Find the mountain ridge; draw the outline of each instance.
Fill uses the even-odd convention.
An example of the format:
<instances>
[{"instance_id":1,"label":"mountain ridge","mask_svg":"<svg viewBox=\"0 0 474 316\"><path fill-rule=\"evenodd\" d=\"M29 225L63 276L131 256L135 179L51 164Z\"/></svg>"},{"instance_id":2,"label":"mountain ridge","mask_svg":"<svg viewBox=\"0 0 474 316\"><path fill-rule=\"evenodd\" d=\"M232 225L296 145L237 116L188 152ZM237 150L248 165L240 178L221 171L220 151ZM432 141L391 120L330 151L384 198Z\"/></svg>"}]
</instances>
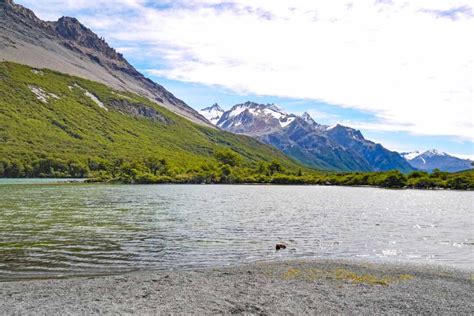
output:
<instances>
[{"instance_id":1,"label":"mountain ridge","mask_svg":"<svg viewBox=\"0 0 474 316\"><path fill-rule=\"evenodd\" d=\"M443 171L452 172L456 172L465 170L472 169L474 166L472 165L473 161L469 159L462 159L434 149L432 149L422 152L418 151L401 153L402 156L415 168L419 170L426 171L432 171L436 169Z\"/></svg>"},{"instance_id":2,"label":"mountain ridge","mask_svg":"<svg viewBox=\"0 0 474 316\"><path fill-rule=\"evenodd\" d=\"M384 171L396 169L406 172L414 170L398 153L389 151L380 144L376 144L364 138L360 131L342 125L328 126L317 123L308 112L300 116L286 112L276 104L261 104L248 101L233 106L227 111L222 112L219 118L214 117L213 123L225 130L254 137L278 148L290 156L307 165L318 168L345 171ZM200 111L202 115L207 116L208 107Z\"/></svg>"},{"instance_id":3,"label":"mountain ridge","mask_svg":"<svg viewBox=\"0 0 474 316\"><path fill-rule=\"evenodd\" d=\"M54 22L44 21L40 19L29 9L15 3L11 0L1 0L0 5L0 60L15 62L37 68L45 68L80 77L105 84L119 90L132 92L141 95L194 122L202 125L213 126L195 110L169 92L162 86L145 77L130 64L124 57L88 28L72 17L63 17Z\"/></svg>"}]
</instances>

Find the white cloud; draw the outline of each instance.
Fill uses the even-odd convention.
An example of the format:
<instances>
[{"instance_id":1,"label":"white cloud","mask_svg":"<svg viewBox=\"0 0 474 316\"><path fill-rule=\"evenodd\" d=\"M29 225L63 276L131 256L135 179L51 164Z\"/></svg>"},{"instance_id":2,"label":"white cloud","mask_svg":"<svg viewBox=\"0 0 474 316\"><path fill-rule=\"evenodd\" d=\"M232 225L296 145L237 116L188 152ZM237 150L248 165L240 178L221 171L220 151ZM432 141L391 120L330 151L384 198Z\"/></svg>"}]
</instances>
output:
<instances>
[{"instance_id":1,"label":"white cloud","mask_svg":"<svg viewBox=\"0 0 474 316\"><path fill-rule=\"evenodd\" d=\"M352 121L344 120L339 122L339 124L361 130L377 131L388 132L393 132L411 130L415 128L413 125L405 124L398 124L394 123L390 124L384 124L380 122L370 122Z\"/></svg>"},{"instance_id":2,"label":"white cloud","mask_svg":"<svg viewBox=\"0 0 474 316\"><path fill-rule=\"evenodd\" d=\"M474 27L474 14L468 0L360 1L247 0L213 1L154 1L161 9L146 7L144 1L122 1L122 13L128 17L109 15L106 8L86 17L89 24L125 47L147 47L139 50L129 50L134 55L159 56L161 67L154 72L172 79L222 86L236 91L265 95L317 100L343 107L349 107L374 113L380 120L368 127L386 130L401 130L423 135L446 135L474 141L474 107L473 92L474 80L472 31ZM86 6L89 1L68 1Z\"/></svg>"},{"instance_id":3,"label":"white cloud","mask_svg":"<svg viewBox=\"0 0 474 316\"><path fill-rule=\"evenodd\" d=\"M459 154L455 153L454 154L450 154L450 155L463 159L468 159L474 161L474 155L463 154Z\"/></svg>"}]
</instances>

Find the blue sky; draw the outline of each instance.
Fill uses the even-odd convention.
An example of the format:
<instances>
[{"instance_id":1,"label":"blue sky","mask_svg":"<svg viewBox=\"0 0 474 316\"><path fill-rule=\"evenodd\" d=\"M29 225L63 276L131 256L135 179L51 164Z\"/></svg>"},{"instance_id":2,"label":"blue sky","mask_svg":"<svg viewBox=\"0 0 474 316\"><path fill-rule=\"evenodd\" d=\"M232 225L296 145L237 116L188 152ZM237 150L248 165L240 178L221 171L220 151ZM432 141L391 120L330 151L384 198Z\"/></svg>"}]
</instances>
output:
<instances>
[{"instance_id":1,"label":"blue sky","mask_svg":"<svg viewBox=\"0 0 474 316\"><path fill-rule=\"evenodd\" d=\"M54 20L64 15L75 16L121 52L138 69L196 109L202 108L217 102L226 109L235 104L249 100L264 103L275 103L292 113L309 112L317 122L330 125L339 123L361 129L365 137L398 151L424 150L434 148L450 153L474 157L473 44L474 13L470 1L440 0L386 1L329 1L199 0L118 0L114 1L58 0L17 0L33 10L43 19Z\"/></svg>"}]
</instances>

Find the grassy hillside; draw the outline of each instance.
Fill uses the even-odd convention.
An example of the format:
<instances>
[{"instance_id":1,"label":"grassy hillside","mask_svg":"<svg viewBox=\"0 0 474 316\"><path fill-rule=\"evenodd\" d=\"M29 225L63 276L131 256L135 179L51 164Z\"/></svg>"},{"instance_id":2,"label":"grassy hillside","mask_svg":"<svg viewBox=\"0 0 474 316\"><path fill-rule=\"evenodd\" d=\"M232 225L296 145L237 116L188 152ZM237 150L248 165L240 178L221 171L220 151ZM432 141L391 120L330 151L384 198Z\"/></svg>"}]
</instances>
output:
<instances>
[{"instance_id":1,"label":"grassy hillside","mask_svg":"<svg viewBox=\"0 0 474 316\"><path fill-rule=\"evenodd\" d=\"M168 170L172 170L176 173L182 173L204 164L217 162L215 152L228 147L239 156L241 167L256 168L258 163L276 161L289 170L300 168L297 164L272 147L263 144L251 138L196 125L144 98L130 93L120 92L98 83L44 69L37 70L18 64L3 62L0 67L0 158L2 162L3 176L76 176L93 173L96 165L101 164L112 163L116 160L130 161L165 160ZM76 165L75 169L85 169L75 172L58 166L63 163L67 165ZM103 106L94 100L95 96ZM7 165L10 171L6 174ZM44 168L37 165L44 164Z\"/></svg>"}]
</instances>

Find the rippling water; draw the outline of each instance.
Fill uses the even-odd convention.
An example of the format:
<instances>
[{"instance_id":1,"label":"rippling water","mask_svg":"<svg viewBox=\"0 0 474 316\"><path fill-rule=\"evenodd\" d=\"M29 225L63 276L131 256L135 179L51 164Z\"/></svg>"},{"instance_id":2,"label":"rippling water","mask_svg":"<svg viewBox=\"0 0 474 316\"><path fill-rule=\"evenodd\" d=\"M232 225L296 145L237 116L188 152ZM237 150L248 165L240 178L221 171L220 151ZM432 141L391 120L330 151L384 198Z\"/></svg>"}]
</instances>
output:
<instances>
[{"instance_id":1,"label":"rippling water","mask_svg":"<svg viewBox=\"0 0 474 316\"><path fill-rule=\"evenodd\" d=\"M110 273L142 269L169 269L230 264L279 258L358 258L371 261L386 260L437 263L472 269L474 262L474 192L397 190L366 188L303 186L146 185L10 184L0 185L0 279L45 276ZM289 243L287 250L275 252L275 242Z\"/></svg>"}]
</instances>

